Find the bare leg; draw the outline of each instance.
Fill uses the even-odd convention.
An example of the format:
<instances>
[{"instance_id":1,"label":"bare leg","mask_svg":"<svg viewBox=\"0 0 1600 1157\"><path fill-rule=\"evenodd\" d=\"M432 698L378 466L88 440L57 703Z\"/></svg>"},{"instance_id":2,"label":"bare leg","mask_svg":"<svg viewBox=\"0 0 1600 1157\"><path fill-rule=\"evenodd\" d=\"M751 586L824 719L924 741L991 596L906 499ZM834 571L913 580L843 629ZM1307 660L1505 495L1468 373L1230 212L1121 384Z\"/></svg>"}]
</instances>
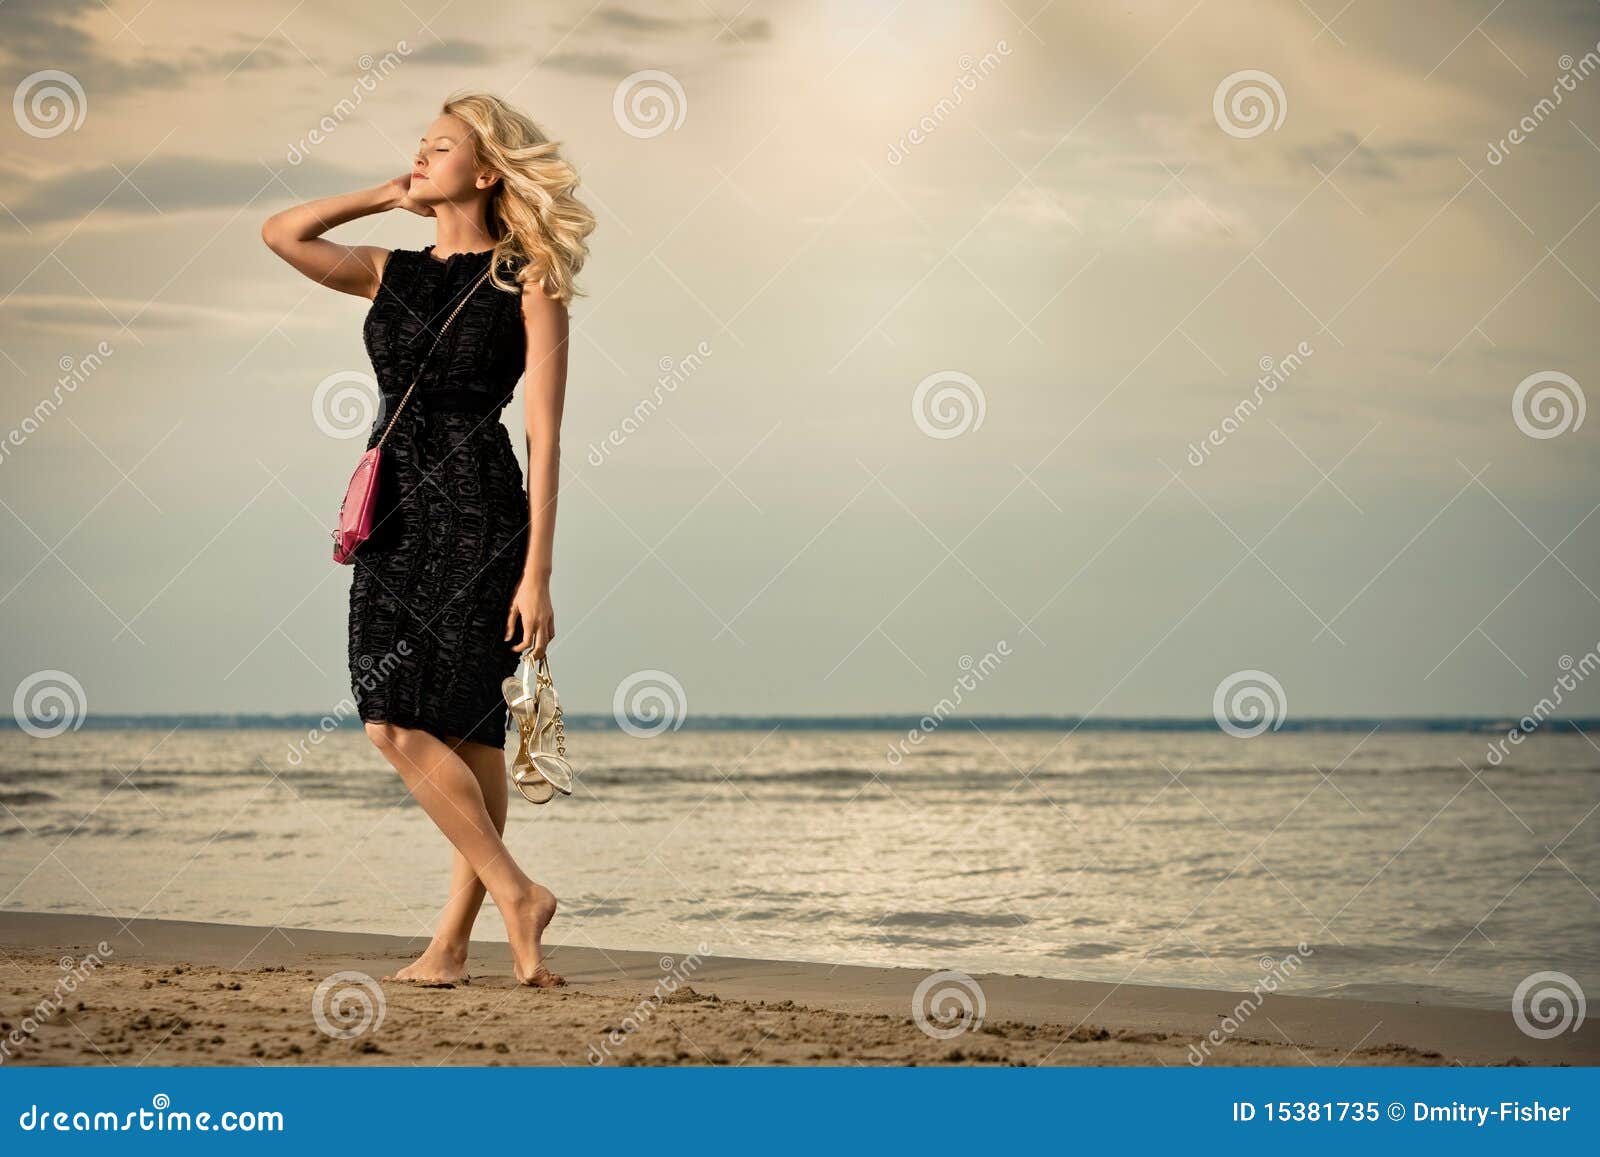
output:
<instances>
[{"instance_id":1,"label":"bare leg","mask_svg":"<svg viewBox=\"0 0 1600 1157\"><path fill-rule=\"evenodd\" d=\"M394 974L396 979L440 983L451 983L469 980L467 962L472 928L487 891L463 854L455 849L452 856L450 894L430 943L418 959ZM505 753L503 749L449 737L446 741L473 773L483 794L486 809L497 832L503 835L507 812L508 793Z\"/></svg>"},{"instance_id":2,"label":"bare leg","mask_svg":"<svg viewBox=\"0 0 1600 1157\"><path fill-rule=\"evenodd\" d=\"M411 794L464 858L493 899L505 922L518 982L542 986L561 981L542 966L542 932L556 912L556 896L523 873L507 849L487 807L484 791L470 767L450 746L424 731L383 723L369 723L365 726L370 738L402 778Z\"/></svg>"}]
</instances>

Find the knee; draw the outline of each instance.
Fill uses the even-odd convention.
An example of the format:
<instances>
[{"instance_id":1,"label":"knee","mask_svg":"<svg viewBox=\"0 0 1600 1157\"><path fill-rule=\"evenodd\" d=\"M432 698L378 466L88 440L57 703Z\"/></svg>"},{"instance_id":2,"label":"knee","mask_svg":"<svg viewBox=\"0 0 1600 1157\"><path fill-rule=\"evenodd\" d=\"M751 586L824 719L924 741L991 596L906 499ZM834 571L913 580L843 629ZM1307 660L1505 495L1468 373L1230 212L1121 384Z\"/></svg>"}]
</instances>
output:
<instances>
[{"instance_id":1,"label":"knee","mask_svg":"<svg viewBox=\"0 0 1600 1157\"><path fill-rule=\"evenodd\" d=\"M404 729L394 724L385 722L368 722L364 726L369 739L376 748L387 755L400 752Z\"/></svg>"}]
</instances>

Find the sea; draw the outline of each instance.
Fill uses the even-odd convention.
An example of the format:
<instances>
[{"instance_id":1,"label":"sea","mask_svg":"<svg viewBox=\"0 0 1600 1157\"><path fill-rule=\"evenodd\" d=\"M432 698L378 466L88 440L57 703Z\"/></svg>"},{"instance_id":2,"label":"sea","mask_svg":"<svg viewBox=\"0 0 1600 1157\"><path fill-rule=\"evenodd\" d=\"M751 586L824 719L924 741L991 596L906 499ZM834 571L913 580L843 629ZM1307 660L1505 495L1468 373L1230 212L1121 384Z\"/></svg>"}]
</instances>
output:
<instances>
[{"instance_id":1,"label":"sea","mask_svg":"<svg viewBox=\"0 0 1600 1157\"><path fill-rule=\"evenodd\" d=\"M566 745L578 778L573 794L537 807L512 794L506 840L523 867L562 898L550 941L612 948L1247 990L1270 977L1278 992L1505 1009L1526 977L1554 970L1600 992L1600 746L1583 726L1552 726L1508 744L1504 731L1364 722L1240 738L1212 729L1167 724L1098 728L947 721L910 739L906 728L768 720L641 734L569 725ZM355 723L227 726L180 718L132 726L0 735L0 909L173 919L427 936L446 896L450 849ZM476 936L504 940L499 917L486 905Z\"/></svg>"}]
</instances>

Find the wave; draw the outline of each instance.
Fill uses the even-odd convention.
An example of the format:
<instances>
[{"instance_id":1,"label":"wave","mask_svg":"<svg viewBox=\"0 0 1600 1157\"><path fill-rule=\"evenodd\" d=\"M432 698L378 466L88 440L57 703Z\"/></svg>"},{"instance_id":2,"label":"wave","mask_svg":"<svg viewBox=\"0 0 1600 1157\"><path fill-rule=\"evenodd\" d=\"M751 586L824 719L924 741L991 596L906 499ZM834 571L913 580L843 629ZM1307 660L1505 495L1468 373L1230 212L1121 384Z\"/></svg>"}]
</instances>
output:
<instances>
[{"instance_id":1,"label":"wave","mask_svg":"<svg viewBox=\"0 0 1600 1157\"><path fill-rule=\"evenodd\" d=\"M51 793L32 790L9 792L0 791L0 805L12 807L42 803L57 802L59 797Z\"/></svg>"}]
</instances>

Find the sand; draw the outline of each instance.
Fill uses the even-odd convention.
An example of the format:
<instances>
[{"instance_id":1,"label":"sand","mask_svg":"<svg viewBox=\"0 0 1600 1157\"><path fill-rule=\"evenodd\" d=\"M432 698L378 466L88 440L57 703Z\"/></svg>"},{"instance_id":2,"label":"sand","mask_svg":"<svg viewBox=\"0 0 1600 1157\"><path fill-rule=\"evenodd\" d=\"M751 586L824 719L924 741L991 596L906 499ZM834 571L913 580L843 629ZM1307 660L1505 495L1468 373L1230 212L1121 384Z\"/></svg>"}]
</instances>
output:
<instances>
[{"instance_id":1,"label":"sand","mask_svg":"<svg viewBox=\"0 0 1600 1157\"><path fill-rule=\"evenodd\" d=\"M626 952L567 946L552 949L549 964L570 980L566 988L539 991L514 985L505 944L474 944L471 982L448 988L376 980L411 960L423 942L402 937L172 921L0 912L0 1063L43 1065L592 1065L1188 1065L1199 1055L1210 1065L1596 1064L1600 1041L1590 1026L1546 1041L1525 1036L1508 1012L1271 995L1233 1026L1240 993L992 975L936 982L929 990L984 1001L981 1023L949 1001L950 1019L913 1015L913 996L930 971Z\"/></svg>"}]
</instances>

